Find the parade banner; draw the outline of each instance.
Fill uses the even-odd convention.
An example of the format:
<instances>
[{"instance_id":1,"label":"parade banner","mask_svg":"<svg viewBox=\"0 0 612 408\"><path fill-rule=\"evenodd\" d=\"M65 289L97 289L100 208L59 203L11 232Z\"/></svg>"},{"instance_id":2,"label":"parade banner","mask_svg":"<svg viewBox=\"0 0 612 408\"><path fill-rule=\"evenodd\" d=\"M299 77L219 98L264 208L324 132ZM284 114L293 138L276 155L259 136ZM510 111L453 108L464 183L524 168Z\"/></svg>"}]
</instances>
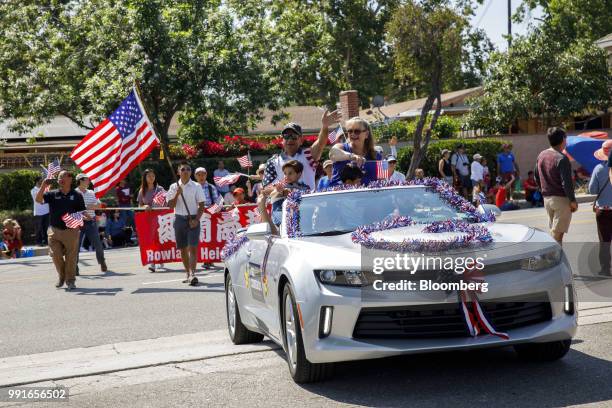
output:
<instances>
[{"instance_id":1,"label":"parade banner","mask_svg":"<svg viewBox=\"0 0 612 408\"><path fill-rule=\"evenodd\" d=\"M135 222L138 236L142 265L177 262L181 262L181 252L176 248L174 226L173 228L174 216L173 211L168 209L162 210L154 210L150 211L142 211L135 214ZM200 242L198 248L198 262L221 262L221 252L226 240L233 236L241 228L246 227L252 223L259 222L259 214L257 210L257 206L253 204L214 214L204 212L200 220Z\"/></svg>"}]
</instances>

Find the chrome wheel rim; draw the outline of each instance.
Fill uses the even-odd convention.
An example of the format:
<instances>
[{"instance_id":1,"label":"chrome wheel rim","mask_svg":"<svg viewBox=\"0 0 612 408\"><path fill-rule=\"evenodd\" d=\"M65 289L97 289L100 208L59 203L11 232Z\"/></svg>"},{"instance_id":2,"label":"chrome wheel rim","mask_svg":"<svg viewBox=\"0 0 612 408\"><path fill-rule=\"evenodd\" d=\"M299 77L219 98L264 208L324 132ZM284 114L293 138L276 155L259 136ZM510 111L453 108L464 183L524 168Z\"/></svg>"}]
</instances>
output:
<instances>
[{"instance_id":1,"label":"chrome wheel rim","mask_svg":"<svg viewBox=\"0 0 612 408\"><path fill-rule=\"evenodd\" d=\"M296 328L293 310L292 302L290 296L285 296L285 311L284 315L285 325L285 334L289 364L290 364L292 368L295 368L297 364L296 358L297 352L297 343Z\"/></svg>"},{"instance_id":2,"label":"chrome wheel rim","mask_svg":"<svg viewBox=\"0 0 612 408\"><path fill-rule=\"evenodd\" d=\"M227 299L227 305L228 321L229 329L232 339L235 333L236 315L236 303L235 296L232 285L231 280L228 282Z\"/></svg>"}]
</instances>

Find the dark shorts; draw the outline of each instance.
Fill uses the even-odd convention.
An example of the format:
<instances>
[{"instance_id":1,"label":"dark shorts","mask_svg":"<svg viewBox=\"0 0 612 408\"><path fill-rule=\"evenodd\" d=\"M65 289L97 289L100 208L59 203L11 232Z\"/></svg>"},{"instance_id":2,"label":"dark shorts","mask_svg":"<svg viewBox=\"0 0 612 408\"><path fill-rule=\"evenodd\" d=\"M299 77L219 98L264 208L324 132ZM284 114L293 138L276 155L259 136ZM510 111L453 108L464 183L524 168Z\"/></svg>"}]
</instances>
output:
<instances>
[{"instance_id":1,"label":"dark shorts","mask_svg":"<svg viewBox=\"0 0 612 408\"><path fill-rule=\"evenodd\" d=\"M177 249L181 249L185 248L189 246L193 247L197 247L199 243L200 227L199 222L196 228L189 228L188 216L175 215L174 225L176 244Z\"/></svg>"},{"instance_id":2,"label":"dark shorts","mask_svg":"<svg viewBox=\"0 0 612 408\"><path fill-rule=\"evenodd\" d=\"M501 174L503 184L509 182L514 174L514 172L506 172ZM511 187L512 189L512 186Z\"/></svg>"},{"instance_id":3,"label":"dark shorts","mask_svg":"<svg viewBox=\"0 0 612 408\"><path fill-rule=\"evenodd\" d=\"M460 175L460 182L462 187L468 189L469 189L472 187L472 183L471 179L469 175L463 176L464 175Z\"/></svg>"}]
</instances>

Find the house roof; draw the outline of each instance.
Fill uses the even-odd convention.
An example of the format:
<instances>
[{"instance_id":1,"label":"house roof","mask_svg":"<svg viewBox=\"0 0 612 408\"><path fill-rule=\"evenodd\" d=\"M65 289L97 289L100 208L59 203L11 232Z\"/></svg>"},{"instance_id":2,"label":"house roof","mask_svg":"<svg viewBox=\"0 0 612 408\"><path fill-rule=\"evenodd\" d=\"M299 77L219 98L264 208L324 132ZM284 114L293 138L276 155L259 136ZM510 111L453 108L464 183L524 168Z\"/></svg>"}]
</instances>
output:
<instances>
[{"instance_id":1,"label":"house roof","mask_svg":"<svg viewBox=\"0 0 612 408\"><path fill-rule=\"evenodd\" d=\"M421 98L419 99L411 100L387 105L380 108L383 113L389 117L411 116L411 113L419 113L425 103L427 98ZM482 93L482 87L476 87L467 89L445 93L441 95L442 103L442 108L450 107L465 106L465 99ZM368 108L360 110L360 117L364 118L371 121L379 120L379 116L378 109ZM435 103L432 108L436 108Z\"/></svg>"},{"instance_id":2,"label":"house roof","mask_svg":"<svg viewBox=\"0 0 612 408\"><path fill-rule=\"evenodd\" d=\"M263 110L263 114L264 118L256 125L255 129L249 131L249 134L268 134L273 133L277 134L281 132L284 125L288 122L294 122L300 125L304 133L316 131L318 132L320 128L323 111L321 108L314 106L293 106L284 108L280 111ZM272 123L273 116L282 112L287 114L287 117L275 123Z\"/></svg>"}]
</instances>

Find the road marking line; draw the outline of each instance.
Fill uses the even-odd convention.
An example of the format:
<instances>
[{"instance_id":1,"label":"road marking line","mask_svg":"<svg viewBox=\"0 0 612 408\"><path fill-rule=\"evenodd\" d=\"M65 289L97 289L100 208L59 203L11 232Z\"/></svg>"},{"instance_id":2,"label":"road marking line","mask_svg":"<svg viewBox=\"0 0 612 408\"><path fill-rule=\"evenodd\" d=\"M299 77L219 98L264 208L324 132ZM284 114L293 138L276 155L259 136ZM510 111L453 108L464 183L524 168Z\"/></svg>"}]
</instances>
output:
<instances>
[{"instance_id":1,"label":"road marking line","mask_svg":"<svg viewBox=\"0 0 612 408\"><path fill-rule=\"evenodd\" d=\"M182 281L186 278L182 278L180 279L176 279L159 281L151 282L144 282L141 284L145 285L149 285L161 283L178 282ZM196 277L198 277L198 279L210 278L211 277L216 277L216 275L207 275L201 276L196 274ZM220 274L219 277L221 277Z\"/></svg>"}]
</instances>

